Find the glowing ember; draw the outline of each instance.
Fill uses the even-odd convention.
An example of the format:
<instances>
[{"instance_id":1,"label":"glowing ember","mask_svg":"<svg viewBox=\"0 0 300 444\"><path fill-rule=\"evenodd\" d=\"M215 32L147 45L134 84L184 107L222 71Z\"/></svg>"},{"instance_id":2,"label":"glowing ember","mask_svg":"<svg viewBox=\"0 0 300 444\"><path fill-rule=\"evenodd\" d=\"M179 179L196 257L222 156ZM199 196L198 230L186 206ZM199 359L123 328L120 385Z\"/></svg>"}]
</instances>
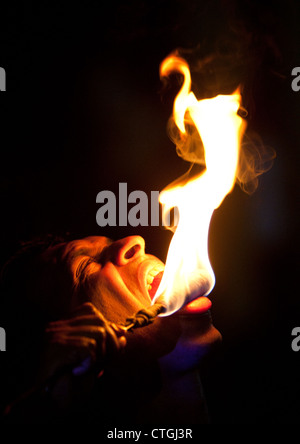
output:
<instances>
[{"instance_id":1,"label":"glowing ember","mask_svg":"<svg viewBox=\"0 0 300 444\"><path fill-rule=\"evenodd\" d=\"M211 99L197 100L191 89L191 80L189 68L185 60L176 56L170 56L163 61L160 70L161 77L167 76L172 72L180 72L184 77L184 82L174 102L173 117L179 132L183 147L188 145L188 138L187 125L194 125L201 138L199 150L193 146L193 151L189 148L180 148L182 156L187 160L193 160L193 156L202 149L201 140L204 148L203 159L205 167L204 171L195 178L180 183L165 190L161 193L159 198L165 215L172 207L177 207L179 214L179 222L169 247L164 274L153 301L156 301L163 293L163 298L167 305L167 310L163 315L169 315L200 296L207 296L214 286L215 279L208 255L208 236L210 221L214 210L220 206L226 195L230 193L235 184L239 155L240 142L246 127L245 121L237 114L242 99L238 90L231 95L220 95Z\"/></svg>"}]
</instances>

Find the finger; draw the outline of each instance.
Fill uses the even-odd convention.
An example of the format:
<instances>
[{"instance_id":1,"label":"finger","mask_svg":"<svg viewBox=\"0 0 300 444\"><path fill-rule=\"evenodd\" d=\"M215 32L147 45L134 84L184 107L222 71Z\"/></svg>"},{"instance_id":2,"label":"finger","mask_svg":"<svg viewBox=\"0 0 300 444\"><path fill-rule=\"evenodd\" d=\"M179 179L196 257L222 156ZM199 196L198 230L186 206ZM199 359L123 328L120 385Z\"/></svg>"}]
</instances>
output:
<instances>
[{"instance_id":1,"label":"finger","mask_svg":"<svg viewBox=\"0 0 300 444\"><path fill-rule=\"evenodd\" d=\"M95 317L102 321L104 323L108 322L100 311L90 302L87 302L73 309L71 313L61 320L51 322L50 324L53 324L63 322L68 322L75 318L87 316Z\"/></svg>"},{"instance_id":2,"label":"finger","mask_svg":"<svg viewBox=\"0 0 300 444\"><path fill-rule=\"evenodd\" d=\"M72 369L72 374L76 376L83 375L93 368L98 375L98 377L103 373L103 369L105 365L106 355L106 333L104 329L101 335L101 339L102 340L98 341L94 338L86 338L82 341L82 337L67 337L64 339L69 340L76 339L73 343L80 342L84 343L85 351L81 350L80 358L82 359L79 360L78 350L74 351L74 355L77 355L76 362L77 366ZM87 346L89 350L87 355Z\"/></svg>"},{"instance_id":3,"label":"finger","mask_svg":"<svg viewBox=\"0 0 300 444\"><path fill-rule=\"evenodd\" d=\"M108 325L108 323L100 318L96 316L92 315L83 315L81 316L73 317L73 318L56 321L52 322L47 325L46 332L51 331L60 330L65 328L78 326L83 325L90 325L103 326Z\"/></svg>"},{"instance_id":4,"label":"finger","mask_svg":"<svg viewBox=\"0 0 300 444\"><path fill-rule=\"evenodd\" d=\"M51 337L50 342L51 344L55 344L61 346L63 346L62 351L73 352L77 352L83 353L90 352L95 353L97 347L97 343L96 339L90 337L76 336L71 336L68 334L56 334Z\"/></svg>"},{"instance_id":5,"label":"finger","mask_svg":"<svg viewBox=\"0 0 300 444\"><path fill-rule=\"evenodd\" d=\"M111 357L115 355L122 350L125 346L127 341L124 335L122 336L118 336L112 327L108 326L106 330L107 332L107 342L106 346L108 351L109 357Z\"/></svg>"},{"instance_id":6,"label":"finger","mask_svg":"<svg viewBox=\"0 0 300 444\"><path fill-rule=\"evenodd\" d=\"M50 347L47 360L48 364L48 370L52 367L58 369L61 371L69 367L73 368L81 364L84 360L90 361L90 366L97 361L97 344L96 340L92 338L72 337L65 335L59 335L53 337L50 343Z\"/></svg>"},{"instance_id":7,"label":"finger","mask_svg":"<svg viewBox=\"0 0 300 444\"><path fill-rule=\"evenodd\" d=\"M67 325L63 325L61 326L57 326L53 329L48 329L47 331L53 336L61 335L66 336L68 335L73 336L71 335L76 336L84 338L84 337L88 337L97 339L98 336L102 336L106 334L106 328L102 326L92 325L79 325L73 326Z\"/></svg>"},{"instance_id":8,"label":"finger","mask_svg":"<svg viewBox=\"0 0 300 444\"><path fill-rule=\"evenodd\" d=\"M51 333L55 335L62 335L65 337L73 337L92 338L96 340L97 346L97 353L98 359L103 359L107 353L110 357L114 355L119 351L125 347L126 343L126 339L124 336L120 337L117 336L113 328L108 324L104 327L100 326L88 325L79 325L74 327L63 325L59 329L58 325Z\"/></svg>"},{"instance_id":9,"label":"finger","mask_svg":"<svg viewBox=\"0 0 300 444\"><path fill-rule=\"evenodd\" d=\"M127 330L121 325L115 323L109 322L110 327L113 329L118 336L124 336L125 333L127 333Z\"/></svg>"},{"instance_id":10,"label":"finger","mask_svg":"<svg viewBox=\"0 0 300 444\"><path fill-rule=\"evenodd\" d=\"M107 321L103 315L95 306L95 305L90 302L86 302L81 305L77 307L73 310L71 314L72 316L77 315L77 316L84 315L89 315L96 316L104 322L108 322Z\"/></svg>"},{"instance_id":11,"label":"finger","mask_svg":"<svg viewBox=\"0 0 300 444\"><path fill-rule=\"evenodd\" d=\"M75 327L65 326L60 329L58 328L52 331L52 337L49 339L53 342L64 343L66 346L69 340L70 345L77 344L83 347L87 339L91 339L95 341L95 351L97 360L102 360L105 358L106 352L107 332L105 328L100 326L77 326ZM76 341L72 340L76 337ZM77 341L81 341L81 343Z\"/></svg>"}]
</instances>

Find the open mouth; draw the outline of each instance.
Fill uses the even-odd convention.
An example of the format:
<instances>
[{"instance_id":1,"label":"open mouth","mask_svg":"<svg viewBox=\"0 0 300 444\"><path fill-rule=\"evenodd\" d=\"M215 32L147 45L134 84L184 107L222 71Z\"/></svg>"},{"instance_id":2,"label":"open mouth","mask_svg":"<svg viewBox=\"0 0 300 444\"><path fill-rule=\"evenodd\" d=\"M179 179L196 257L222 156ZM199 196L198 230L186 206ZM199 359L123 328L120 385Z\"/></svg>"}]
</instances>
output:
<instances>
[{"instance_id":1,"label":"open mouth","mask_svg":"<svg viewBox=\"0 0 300 444\"><path fill-rule=\"evenodd\" d=\"M158 265L148 271L146 278L146 284L148 293L151 299L153 299L155 295L161 281L164 271L164 270L163 266L159 265Z\"/></svg>"},{"instance_id":2,"label":"open mouth","mask_svg":"<svg viewBox=\"0 0 300 444\"><path fill-rule=\"evenodd\" d=\"M151 300L153 300L162 279L164 271L163 265L159 264L149 270L146 275L146 287ZM203 313L207 311L211 308L212 302L206 297L202 296L197 298L183 307L180 311L183 314L198 314Z\"/></svg>"}]
</instances>

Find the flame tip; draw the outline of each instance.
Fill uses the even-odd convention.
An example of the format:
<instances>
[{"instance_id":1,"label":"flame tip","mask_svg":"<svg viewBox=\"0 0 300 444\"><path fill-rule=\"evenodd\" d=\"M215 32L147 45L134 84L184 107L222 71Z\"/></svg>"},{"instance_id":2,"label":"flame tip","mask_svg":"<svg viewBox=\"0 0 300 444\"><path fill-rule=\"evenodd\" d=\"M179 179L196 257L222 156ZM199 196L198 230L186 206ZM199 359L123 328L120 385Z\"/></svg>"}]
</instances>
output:
<instances>
[{"instance_id":1,"label":"flame tip","mask_svg":"<svg viewBox=\"0 0 300 444\"><path fill-rule=\"evenodd\" d=\"M245 124L238 112L241 105L241 89L239 85L232 94L216 96L208 99L198 100L191 90L191 77L187 61L176 54L171 54L162 63L160 67L161 76L165 77L174 72L180 72L184 77L184 81L174 101L173 112L174 122L179 131L180 144L177 145L177 153L186 160L199 158L206 168L200 175L183 183L169 187L160 194L160 201L164 203L163 210L177 206L179 213L179 221L169 247L164 274L157 293L157 297L163 293L167 306L167 310L164 315L170 314L176 311L186 303L191 301L200 296L207 296L212 290L215 284L215 277L208 257L208 236L210 221L214 210L220 206L226 196L234 187L239 156L239 147ZM190 135L186 128L186 123L193 124L199 139L191 139Z\"/></svg>"}]
</instances>

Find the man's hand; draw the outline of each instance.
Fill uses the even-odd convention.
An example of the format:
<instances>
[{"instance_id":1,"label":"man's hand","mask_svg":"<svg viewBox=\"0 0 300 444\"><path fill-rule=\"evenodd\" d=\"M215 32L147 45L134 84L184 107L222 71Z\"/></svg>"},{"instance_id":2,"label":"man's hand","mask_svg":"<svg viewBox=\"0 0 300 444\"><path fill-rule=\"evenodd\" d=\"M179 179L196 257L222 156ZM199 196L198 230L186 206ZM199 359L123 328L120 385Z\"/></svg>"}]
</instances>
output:
<instances>
[{"instance_id":1,"label":"man's hand","mask_svg":"<svg viewBox=\"0 0 300 444\"><path fill-rule=\"evenodd\" d=\"M41 361L37 384L8 405L5 410L5 417L6 421L22 420L34 421L40 418L44 421L59 412L68 411L69 407L73 408L81 403L93 390L97 377L102 374L106 364L111 364L114 359L118 357L126 344L126 339L122 329L106 320L92 303L84 303L73 312L68 318L49 323L46 329L46 342Z\"/></svg>"},{"instance_id":2,"label":"man's hand","mask_svg":"<svg viewBox=\"0 0 300 444\"><path fill-rule=\"evenodd\" d=\"M59 373L64 372L67 368L75 376L82 375L90 371L97 374L101 373L104 369L105 363L115 358L124 347L126 343L124 332L115 325L108 322L92 303L87 303L83 304L75 310L69 318L49 323L46 329L46 348L42 373L44 378L52 377Z\"/></svg>"}]
</instances>

